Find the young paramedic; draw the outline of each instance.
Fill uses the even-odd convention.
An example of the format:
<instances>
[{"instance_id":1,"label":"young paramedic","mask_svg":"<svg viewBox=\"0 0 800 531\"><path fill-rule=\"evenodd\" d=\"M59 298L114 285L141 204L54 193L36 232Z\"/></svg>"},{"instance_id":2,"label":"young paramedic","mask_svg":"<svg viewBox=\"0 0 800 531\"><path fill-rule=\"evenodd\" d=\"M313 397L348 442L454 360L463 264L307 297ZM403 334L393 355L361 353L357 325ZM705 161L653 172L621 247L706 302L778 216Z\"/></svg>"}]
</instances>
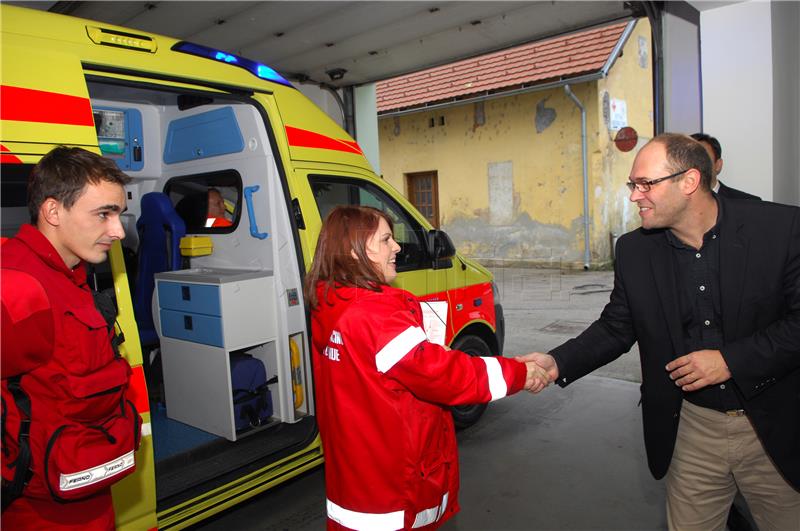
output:
<instances>
[{"instance_id":1,"label":"young paramedic","mask_svg":"<svg viewBox=\"0 0 800 531\"><path fill-rule=\"evenodd\" d=\"M2 290L2 399L3 409L2 460L3 502L2 525L3 529L102 530L115 528L110 485L134 471L134 452L138 443L141 419L125 396L131 371L129 364L112 348L113 328L96 308L83 263L97 264L105 261L113 244L124 236L119 214L126 209L125 184L130 180L112 161L79 148L56 147L33 168L28 185L28 204L31 220L0 247Z\"/></svg>"},{"instance_id":2,"label":"young paramedic","mask_svg":"<svg viewBox=\"0 0 800 531\"><path fill-rule=\"evenodd\" d=\"M325 456L328 529L388 530L437 528L458 512L458 469L456 440L451 414L445 406L485 402L513 394L523 388L537 392L546 385L547 376L536 367L501 357L475 357L429 342L424 331L421 304L411 293L387 285L396 278L395 258L400 248L393 238L392 222L383 212L367 207L337 207L331 212L322 227L306 287L312 314L313 358L319 425Z\"/></svg>"}]
</instances>

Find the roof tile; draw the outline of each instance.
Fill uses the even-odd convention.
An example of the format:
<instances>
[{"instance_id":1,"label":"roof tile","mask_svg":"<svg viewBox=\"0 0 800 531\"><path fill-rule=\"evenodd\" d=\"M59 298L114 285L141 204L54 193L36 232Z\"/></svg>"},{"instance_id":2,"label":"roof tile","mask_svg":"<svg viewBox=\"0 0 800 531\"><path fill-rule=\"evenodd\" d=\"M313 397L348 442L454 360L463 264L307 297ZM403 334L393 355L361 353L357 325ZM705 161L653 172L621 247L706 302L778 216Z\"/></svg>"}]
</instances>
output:
<instances>
[{"instance_id":1,"label":"roof tile","mask_svg":"<svg viewBox=\"0 0 800 531\"><path fill-rule=\"evenodd\" d=\"M418 106L429 103L506 88L540 83L564 77L581 75L599 71L607 61L614 47L622 36L626 23L622 22L613 25L526 44L486 54L473 58L435 67L385 80L376 83L376 96L378 113Z\"/></svg>"}]
</instances>

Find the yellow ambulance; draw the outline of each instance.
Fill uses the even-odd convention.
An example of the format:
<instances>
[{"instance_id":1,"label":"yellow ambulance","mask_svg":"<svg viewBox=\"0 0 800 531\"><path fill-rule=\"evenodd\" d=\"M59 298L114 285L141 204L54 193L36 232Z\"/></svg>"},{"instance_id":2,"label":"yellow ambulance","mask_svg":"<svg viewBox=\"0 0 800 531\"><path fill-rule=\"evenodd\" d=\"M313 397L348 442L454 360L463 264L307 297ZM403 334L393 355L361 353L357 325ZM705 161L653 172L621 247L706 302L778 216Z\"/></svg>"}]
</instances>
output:
<instances>
[{"instance_id":1,"label":"yellow ambulance","mask_svg":"<svg viewBox=\"0 0 800 531\"><path fill-rule=\"evenodd\" d=\"M91 21L0 4L2 71L0 82L0 158L2 165L2 236L12 236L27 221L25 182L32 166L56 145L80 146L111 158L134 180L127 187L126 238L112 249L109 261L91 271L96 289L112 289L118 306L118 331L125 335L121 350L134 368L132 387L144 422L136 472L112 488L119 529L184 528L321 464L324 459L316 425L307 315L301 281L312 258L322 219L336 204L374 205L390 214L402 250L397 260L397 284L431 303L432 317L448 345L479 356L502 353L503 318L490 272L458 254L446 234L433 228L402 195L374 174L357 143L287 81L266 65L204 46ZM241 359L257 359L264 368L266 388L259 386L260 406L244 414L236 396L238 383L231 371ZM453 410L458 425L475 423L486 405Z\"/></svg>"}]
</instances>

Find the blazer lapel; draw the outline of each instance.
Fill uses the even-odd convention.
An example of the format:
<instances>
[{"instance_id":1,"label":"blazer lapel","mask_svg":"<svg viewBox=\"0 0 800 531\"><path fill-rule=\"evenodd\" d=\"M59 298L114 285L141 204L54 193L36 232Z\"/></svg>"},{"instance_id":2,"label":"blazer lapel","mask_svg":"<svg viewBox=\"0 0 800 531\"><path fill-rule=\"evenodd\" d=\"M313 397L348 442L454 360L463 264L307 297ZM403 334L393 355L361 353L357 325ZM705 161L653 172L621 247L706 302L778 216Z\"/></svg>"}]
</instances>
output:
<instances>
[{"instance_id":1,"label":"blazer lapel","mask_svg":"<svg viewBox=\"0 0 800 531\"><path fill-rule=\"evenodd\" d=\"M664 233L653 245L653 251L650 256L654 284L666 319L666 323L673 346L674 358L683 355L684 345L682 328L678 304L678 288L676 284L674 260Z\"/></svg>"},{"instance_id":2,"label":"blazer lapel","mask_svg":"<svg viewBox=\"0 0 800 531\"><path fill-rule=\"evenodd\" d=\"M723 338L731 338L736 330L744 291L748 244L741 234L742 224L737 220L729 207L724 210L722 226L720 233L720 275L721 305L723 324Z\"/></svg>"}]
</instances>

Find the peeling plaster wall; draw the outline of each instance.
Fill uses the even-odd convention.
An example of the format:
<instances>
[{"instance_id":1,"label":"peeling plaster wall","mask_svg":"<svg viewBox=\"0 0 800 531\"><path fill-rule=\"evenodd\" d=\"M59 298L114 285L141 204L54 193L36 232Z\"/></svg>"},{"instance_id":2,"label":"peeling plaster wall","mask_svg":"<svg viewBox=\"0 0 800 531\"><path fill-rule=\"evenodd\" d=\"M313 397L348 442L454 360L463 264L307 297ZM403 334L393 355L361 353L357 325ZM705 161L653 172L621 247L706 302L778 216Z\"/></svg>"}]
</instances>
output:
<instances>
[{"instance_id":1,"label":"peeling plaster wall","mask_svg":"<svg viewBox=\"0 0 800 531\"><path fill-rule=\"evenodd\" d=\"M598 93L601 103L606 93L609 99L624 100L627 105L627 125L636 129L639 139L635 149L623 154L615 145L613 141L616 131L611 129L601 113L599 119L601 125L598 136L598 171L593 173L594 197L593 225L594 230L592 260L604 260L611 256L610 234L621 235L637 228L641 225L637 206L629 201L630 193L625 185L636 154L654 135L651 54L652 46L649 23L645 19L639 21L623 50L623 54L612 67L607 78L598 82Z\"/></svg>"},{"instance_id":2,"label":"peeling plaster wall","mask_svg":"<svg viewBox=\"0 0 800 531\"><path fill-rule=\"evenodd\" d=\"M384 178L399 190L406 190L405 174L426 171L438 171L440 225L451 237L460 251L485 263L583 267L583 190L580 111L560 88L398 116L391 116L379 119L380 157ZM610 263L609 232L637 227L638 215L635 208L629 208L624 184L635 152L624 155L613 146L613 135L604 122L603 91L628 102L628 120L647 140L652 134L652 97L649 49L650 32L648 23L640 21L607 80L570 86L587 111L591 260L596 267ZM639 35L647 40L641 45Z\"/></svg>"}]
</instances>

